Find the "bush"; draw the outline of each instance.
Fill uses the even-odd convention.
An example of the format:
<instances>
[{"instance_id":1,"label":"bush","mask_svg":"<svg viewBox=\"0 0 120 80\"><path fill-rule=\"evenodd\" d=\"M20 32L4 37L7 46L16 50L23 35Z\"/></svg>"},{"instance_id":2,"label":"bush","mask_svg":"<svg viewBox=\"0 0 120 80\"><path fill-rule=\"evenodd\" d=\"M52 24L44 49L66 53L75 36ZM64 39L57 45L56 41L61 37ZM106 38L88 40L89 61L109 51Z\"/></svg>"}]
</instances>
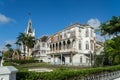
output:
<instances>
[{"instance_id":1,"label":"bush","mask_svg":"<svg viewBox=\"0 0 120 80\"><path fill-rule=\"evenodd\" d=\"M76 78L78 80L81 78L92 75L96 75L101 73L105 73L109 72L107 73L112 72L118 70L120 70L120 65L116 66L104 67L95 68L83 69L82 70L80 69L62 69L64 68L60 69L62 68L56 70L52 72L41 72L43 73L39 72L33 72L23 71L25 72L21 71L23 72L18 72L17 75L17 80L72 80Z\"/></svg>"},{"instance_id":2,"label":"bush","mask_svg":"<svg viewBox=\"0 0 120 80\"><path fill-rule=\"evenodd\" d=\"M24 64L31 63L35 63L39 61L35 60L11 60L11 62L19 64Z\"/></svg>"}]
</instances>

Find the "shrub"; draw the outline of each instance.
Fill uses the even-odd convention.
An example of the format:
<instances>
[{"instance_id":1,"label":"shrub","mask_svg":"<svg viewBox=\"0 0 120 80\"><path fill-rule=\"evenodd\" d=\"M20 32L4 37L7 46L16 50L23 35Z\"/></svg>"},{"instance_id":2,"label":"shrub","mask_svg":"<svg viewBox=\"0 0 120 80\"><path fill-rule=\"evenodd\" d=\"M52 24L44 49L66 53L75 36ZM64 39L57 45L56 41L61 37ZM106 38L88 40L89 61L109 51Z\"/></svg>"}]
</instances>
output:
<instances>
[{"instance_id":1,"label":"shrub","mask_svg":"<svg viewBox=\"0 0 120 80\"><path fill-rule=\"evenodd\" d=\"M116 66L104 67L95 68L83 69L82 70L80 69L62 69L64 68L60 69L62 68L56 70L52 72L41 72L43 73L39 72L27 72L29 71L19 72L17 74L17 80L71 80L75 79L79 80L81 78L92 75L96 75L101 73L105 73L109 72L107 73L112 72L118 70L120 70L120 65Z\"/></svg>"},{"instance_id":2,"label":"shrub","mask_svg":"<svg viewBox=\"0 0 120 80\"><path fill-rule=\"evenodd\" d=\"M19 64L24 64L31 63L35 63L39 61L35 60L11 60L11 62Z\"/></svg>"}]
</instances>

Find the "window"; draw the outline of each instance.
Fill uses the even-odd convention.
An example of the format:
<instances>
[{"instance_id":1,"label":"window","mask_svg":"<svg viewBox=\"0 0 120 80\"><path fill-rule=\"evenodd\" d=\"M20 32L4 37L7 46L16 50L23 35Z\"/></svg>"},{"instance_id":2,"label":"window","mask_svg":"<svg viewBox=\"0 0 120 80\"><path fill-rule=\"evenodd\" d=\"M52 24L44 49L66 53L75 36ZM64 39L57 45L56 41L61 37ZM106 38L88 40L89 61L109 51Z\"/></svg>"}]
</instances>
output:
<instances>
[{"instance_id":1,"label":"window","mask_svg":"<svg viewBox=\"0 0 120 80\"><path fill-rule=\"evenodd\" d=\"M58 36L55 36L55 41L59 40L58 39Z\"/></svg>"},{"instance_id":2,"label":"window","mask_svg":"<svg viewBox=\"0 0 120 80\"><path fill-rule=\"evenodd\" d=\"M89 31L87 27L86 32L86 37L89 37Z\"/></svg>"},{"instance_id":3,"label":"window","mask_svg":"<svg viewBox=\"0 0 120 80\"><path fill-rule=\"evenodd\" d=\"M42 47L45 47L45 43L42 43Z\"/></svg>"},{"instance_id":4,"label":"window","mask_svg":"<svg viewBox=\"0 0 120 80\"><path fill-rule=\"evenodd\" d=\"M41 48L40 47L40 45L37 45L37 49Z\"/></svg>"},{"instance_id":5,"label":"window","mask_svg":"<svg viewBox=\"0 0 120 80\"><path fill-rule=\"evenodd\" d=\"M82 56L80 56L80 63L82 63Z\"/></svg>"},{"instance_id":6,"label":"window","mask_svg":"<svg viewBox=\"0 0 120 80\"><path fill-rule=\"evenodd\" d=\"M91 28L91 30L91 38L93 35L92 36L93 31Z\"/></svg>"},{"instance_id":7,"label":"window","mask_svg":"<svg viewBox=\"0 0 120 80\"><path fill-rule=\"evenodd\" d=\"M64 38L66 38L67 37L65 32L64 34Z\"/></svg>"},{"instance_id":8,"label":"window","mask_svg":"<svg viewBox=\"0 0 120 80\"><path fill-rule=\"evenodd\" d=\"M86 50L90 49L89 48L89 43L90 42L86 41Z\"/></svg>"},{"instance_id":9,"label":"window","mask_svg":"<svg viewBox=\"0 0 120 80\"><path fill-rule=\"evenodd\" d=\"M62 33L60 36L60 39L62 39Z\"/></svg>"},{"instance_id":10,"label":"window","mask_svg":"<svg viewBox=\"0 0 120 80\"><path fill-rule=\"evenodd\" d=\"M91 42L91 50L93 50L93 42Z\"/></svg>"},{"instance_id":11,"label":"window","mask_svg":"<svg viewBox=\"0 0 120 80\"><path fill-rule=\"evenodd\" d=\"M47 48L49 48L49 43L47 43Z\"/></svg>"},{"instance_id":12,"label":"window","mask_svg":"<svg viewBox=\"0 0 120 80\"><path fill-rule=\"evenodd\" d=\"M89 61L87 57L86 59L86 63L89 63Z\"/></svg>"},{"instance_id":13,"label":"window","mask_svg":"<svg viewBox=\"0 0 120 80\"><path fill-rule=\"evenodd\" d=\"M81 41L79 41L79 50L81 50Z\"/></svg>"}]
</instances>

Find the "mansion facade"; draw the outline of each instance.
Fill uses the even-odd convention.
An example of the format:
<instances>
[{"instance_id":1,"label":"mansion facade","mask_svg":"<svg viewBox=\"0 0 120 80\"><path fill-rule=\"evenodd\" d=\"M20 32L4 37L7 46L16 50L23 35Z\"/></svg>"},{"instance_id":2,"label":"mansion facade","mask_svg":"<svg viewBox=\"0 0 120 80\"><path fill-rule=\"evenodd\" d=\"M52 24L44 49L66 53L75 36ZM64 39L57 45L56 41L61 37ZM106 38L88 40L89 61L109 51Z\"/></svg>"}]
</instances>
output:
<instances>
[{"instance_id":1,"label":"mansion facade","mask_svg":"<svg viewBox=\"0 0 120 80\"><path fill-rule=\"evenodd\" d=\"M83 24L75 23L56 33L50 36L43 36L36 40L36 43L33 49L32 48L33 54L34 55L29 54L29 52L27 52L32 50L28 50L27 46L25 51L28 53L24 56L33 56L35 60L43 61L44 62L48 62L52 64L56 64L73 65L90 66L95 63L94 62L93 60L95 53L96 55L96 51L98 51L97 55L98 54L99 54L102 49L103 47L100 46L102 45L96 43L96 34L93 27L90 26L86 24ZM32 23L31 19L29 19L28 24L27 30L24 32L30 36L35 36L35 31L32 30ZM96 48L96 44L97 46L99 48L97 49ZM101 48L101 50L97 50L100 48ZM23 49L22 47L22 51L23 53Z\"/></svg>"},{"instance_id":2,"label":"mansion facade","mask_svg":"<svg viewBox=\"0 0 120 80\"><path fill-rule=\"evenodd\" d=\"M35 60L38 60L40 62L50 62L50 56L47 54L50 52L50 48L48 42L47 43L48 37L49 36L42 36L42 37L36 40L36 43L33 50L34 52L33 56Z\"/></svg>"},{"instance_id":3,"label":"mansion facade","mask_svg":"<svg viewBox=\"0 0 120 80\"><path fill-rule=\"evenodd\" d=\"M50 45L50 51L49 55L51 55L51 63L54 64L59 64L72 65L76 65L91 66L93 62L92 59L92 57L95 53L96 37L96 35L94 31L94 30L95 29L90 26L85 24L86 25L81 25L77 23L76 23L72 25L71 25L64 29L60 31L53 35L51 35L48 41Z\"/></svg>"}]
</instances>

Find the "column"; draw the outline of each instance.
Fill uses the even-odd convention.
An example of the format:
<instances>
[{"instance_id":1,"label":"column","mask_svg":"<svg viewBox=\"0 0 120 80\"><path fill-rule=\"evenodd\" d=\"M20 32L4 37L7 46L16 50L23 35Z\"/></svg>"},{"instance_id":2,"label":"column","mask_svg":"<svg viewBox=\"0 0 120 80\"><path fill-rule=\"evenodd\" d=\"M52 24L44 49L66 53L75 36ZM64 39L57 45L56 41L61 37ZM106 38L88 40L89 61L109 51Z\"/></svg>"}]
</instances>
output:
<instances>
[{"instance_id":1,"label":"column","mask_svg":"<svg viewBox=\"0 0 120 80\"><path fill-rule=\"evenodd\" d=\"M55 66L55 57L53 52L53 63Z\"/></svg>"},{"instance_id":2,"label":"column","mask_svg":"<svg viewBox=\"0 0 120 80\"><path fill-rule=\"evenodd\" d=\"M62 52L61 54L61 66L62 64Z\"/></svg>"},{"instance_id":3,"label":"column","mask_svg":"<svg viewBox=\"0 0 120 80\"><path fill-rule=\"evenodd\" d=\"M73 66L73 53L71 51L71 62Z\"/></svg>"},{"instance_id":4,"label":"column","mask_svg":"<svg viewBox=\"0 0 120 80\"><path fill-rule=\"evenodd\" d=\"M67 40L65 40L65 51L67 48Z\"/></svg>"},{"instance_id":5,"label":"column","mask_svg":"<svg viewBox=\"0 0 120 80\"><path fill-rule=\"evenodd\" d=\"M72 41L74 40L72 39L70 39L70 49L73 49L73 45L72 47L73 43Z\"/></svg>"}]
</instances>

